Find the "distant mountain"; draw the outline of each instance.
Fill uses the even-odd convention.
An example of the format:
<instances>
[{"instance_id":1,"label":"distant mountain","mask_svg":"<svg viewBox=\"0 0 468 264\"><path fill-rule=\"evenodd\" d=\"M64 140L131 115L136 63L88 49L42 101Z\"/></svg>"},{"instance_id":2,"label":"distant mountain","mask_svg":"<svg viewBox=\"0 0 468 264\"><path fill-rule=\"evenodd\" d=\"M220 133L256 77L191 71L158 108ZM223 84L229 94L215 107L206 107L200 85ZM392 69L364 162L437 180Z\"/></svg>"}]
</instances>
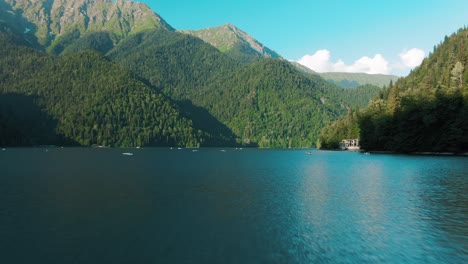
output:
<instances>
[{"instance_id":1,"label":"distant mountain","mask_svg":"<svg viewBox=\"0 0 468 264\"><path fill-rule=\"evenodd\" d=\"M194 31L190 30L184 30L180 32L195 36L199 38L223 52L232 57L240 60L244 62L251 62L259 59L260 58L282 58L279 54L264 45L254 38L230 23L218 27L203 29Z\"/></svg>"},{"instance_id":2,"label":"distant mountain","mask_svg":"<svg viewBox=\"0 0 468 264\"><path fill-rule=\"evenodd\" d=\"M174 29L144 3L120 0L115 1L109 0L0 0L0 7L3 9L0 12L0 20L5 21L17 30L23 32L28 35L30 40L34 40L39 45L47 47L51 45L57 45L62 42L61 40L70 41L71 38L76 39L82 35L89 32L107 32L112 33L113 40L116 41L130 34L149 29L160 28L170 30Z\"/></svg>"},{"instance_id":3,"label":"distant mountain","mask_svg":"<svg viewBox=\"0 0 468 264\"><path fill-rule=\"evenodd\" d=\"M390 75L377 74L355 73L333 72L326 73L318 73L321 77L338 85L344 88L354 88L359 86L368 84L375 85L379 87L388 86L392 80L392 83L396 82L399 78L398 76Z\"/></svg>"},{"instance_id":4,"label":"distant mountain","mask_svg":"<svg viewBox=\"0 0 468 264\"><path fill-rule=\"evenodd\" d=\"M364 85L374 85L380 87L388 86L391 82L395 83L399 78L398 76L390 75L377 74L355 73L336 72L318 73L303 65L299 63L294 61L289 61L299 70L307 74L319 75L326 80L339 86L345 88L355 88Z\"/></svg>"}]
</instances>

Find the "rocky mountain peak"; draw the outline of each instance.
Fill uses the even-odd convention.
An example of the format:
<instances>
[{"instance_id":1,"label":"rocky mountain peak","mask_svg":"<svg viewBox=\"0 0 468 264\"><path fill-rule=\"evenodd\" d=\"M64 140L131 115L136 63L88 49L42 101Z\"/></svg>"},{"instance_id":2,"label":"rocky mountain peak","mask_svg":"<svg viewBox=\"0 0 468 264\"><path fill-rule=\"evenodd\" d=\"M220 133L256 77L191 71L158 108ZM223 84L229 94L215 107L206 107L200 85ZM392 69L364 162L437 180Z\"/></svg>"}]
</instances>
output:
<instances>
[{"instance_id":1,"label":"rocky mountain peak","mask_svg":"<svg viewBox=\"0 0 468 264\"><path fill-rule=\"evenodd\" d=\"M258 56L268 58L282 58L279 54L270 49L260 42L248 34L229 22L221 26L212 28L208 28L194 31L190 30L182 31L183 32L198 37L215 47L224 52L230 51L242 45L241 51L249 54L255 54Z\"/></svg>"},{"instance_id":2,"label":"rocky mountain peak","mask_svg":"<svg viewBox=\"0 0 468 264\"><path fill-rule=\"evenodd\" d=\"M3 0L15 15L17 21L20 21L21 27L30 28L30 34L34 34L41 45L46 46L50 45L55 39L60 37L67 33L78 30L81 33L97 31L106 31L111 32L121 37L127 36L128 34L152 28L162 28L168 30L175 30L144 3L121 0L114 1L110 0Z\"/></svg>"},{"instance_id":3,"label":"rocky mountain peak","mask_svg":"<svg viewBox=\"0 0 468 264\"><path fill-rule=\"evenodd\" d=\"M234 30L238 30L238 28L230 22L229 22L225 24L221 27L225 27L227 29Z\"/></svg>"}]
</instances>

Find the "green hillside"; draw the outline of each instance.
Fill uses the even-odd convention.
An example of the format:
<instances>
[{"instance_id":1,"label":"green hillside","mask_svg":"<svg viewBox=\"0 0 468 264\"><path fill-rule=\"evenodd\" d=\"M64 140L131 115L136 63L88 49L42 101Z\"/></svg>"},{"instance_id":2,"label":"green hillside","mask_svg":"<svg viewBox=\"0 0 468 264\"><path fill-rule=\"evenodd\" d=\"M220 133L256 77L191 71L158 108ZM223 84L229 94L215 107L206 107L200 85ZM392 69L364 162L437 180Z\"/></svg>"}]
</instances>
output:
<instances>
[{"instance_id":1,"label":"green hillside","mask_svg":"<svg viewBox=\"0 0 468 264\"><path fill-rule=\"evenodd\" d=\"M324 147L335 146L340 139L338 134L350 137L357 135L343 133L343 131L351 131L350 126L344 124L358 124L362 147L368 150L386 150L402 152L468 152L468 71L465 66L468 62L468 30L464 27L455 34L445 38L443 42L434 48L433 53L416 69L407 77L399 80L395 84L381 92L378 98L372 101L367 108L357 114L353 122L340 121L322 132L321 140Z\"/></svg>"},{"instance_id":2,"label":"green hillside","mask_svg":"<svg viewBox=\"0 0 468 264\"><path fill-rule=\"evenodd\" d=\"M203 143L202 132L193 130L191 121L181 116L176 106L163 96L137 79L133 74L110 62L100 54L92 51L87 51L59 57L54 57L21 45L9 34L0 31L0 69L0 105L0 145L5 146L15 145L76 144L87 146L94 144L108 146L141 146L145 145L160 146L196 146Z\"/></svg>"}]
</instances>

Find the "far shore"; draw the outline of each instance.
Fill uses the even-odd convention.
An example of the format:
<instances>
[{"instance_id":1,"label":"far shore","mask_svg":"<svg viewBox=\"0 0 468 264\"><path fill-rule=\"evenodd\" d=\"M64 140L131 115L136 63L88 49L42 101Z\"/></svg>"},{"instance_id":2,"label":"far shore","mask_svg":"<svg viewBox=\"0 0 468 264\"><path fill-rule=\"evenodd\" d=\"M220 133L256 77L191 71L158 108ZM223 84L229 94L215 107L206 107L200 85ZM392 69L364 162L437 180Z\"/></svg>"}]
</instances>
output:
<instances>
[{"instance_id":1,"label":"far shore","mask_svg":"<svg viewBox=\"0 0 468 264\"><path fill-rule=\"evenodd\" d=\"M356 152L374 154L393 154L408 155L412 155L419 156L417 155L424 156L468 156L468 152L461 153L457 152L406 152L388 151L384 151L374 150L370 151L362 149L358 150L352 150L332 149L319 149L317 150L332 151L341 151Z\"/></svg>"},{"instance_id":2,"label":"far shore","mask_svg":"<svg viewBox=\"0 0 468 264\"><path fill-rule=\"evenodd\" d=\"M361 151L363 152L367 152L373 154L397 154L416 155L435 156L468 156L468 152L463 153L447 152L411 152L407 153L391 151Z\"/></svg>"}]
</instances>

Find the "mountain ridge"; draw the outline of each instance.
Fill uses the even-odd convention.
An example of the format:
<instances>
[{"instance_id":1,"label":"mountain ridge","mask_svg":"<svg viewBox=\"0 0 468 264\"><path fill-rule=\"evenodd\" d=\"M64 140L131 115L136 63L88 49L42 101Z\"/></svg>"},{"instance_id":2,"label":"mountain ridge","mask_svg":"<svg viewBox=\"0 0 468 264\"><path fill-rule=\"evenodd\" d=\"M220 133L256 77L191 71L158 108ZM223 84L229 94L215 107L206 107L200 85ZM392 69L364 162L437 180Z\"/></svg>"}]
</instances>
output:
<instances>
[{"instance_id":1,"label":"mountain ridge","mask_svg":"<svg viewBox=\"0 0 468 264\"><path fill-rule=\"evenodd\" d=\"M376 74L357 73L339 72L326 72L322 73L316 72L309 68L301 64L296 61L291 61L289 62L297 68L297 69L306 74L319 75L324 79L339 86L343 88L355 88L364 85L374 85L380 87L388 86L392 82L396 82L400 77L392 75Z\"/></svg>"},{"instance_id":2,"label":"mountain ridge","mask_svg":"<svg viewBox=\"0 0 468 264\"><path fill-rule=\"evenodd\" d=\"M161 28L173 31L174 29L161 17L153 11L144 3L138 2L119 0L115 1L109 0L2 0L2 5L9 9L3 16L4 20L8 21L14 19L22 23L9 23L18 30L24 30L24 34L32 35L37 38L37 42L42 46L49 46L65 35L75 31L83 34L87 32L102 31L112 32L116 36L117 40L130 34L153 28Z\"/></svg>"},{"instance_id":3,"label":"mountain ridge","mask_svg":"<svg viewBox=\"0 0 468 264\"><path fill-rule=\"evenodd\" d=\"M318 73L321 77L338 85L344 88L354 88L359 86L368 84L375 85L379 87L389 86L391 82L395 83L400 77L394 75L376 74L357 73L339 72L327 72L323 73Z\"/></svg>"}]
</instances>

